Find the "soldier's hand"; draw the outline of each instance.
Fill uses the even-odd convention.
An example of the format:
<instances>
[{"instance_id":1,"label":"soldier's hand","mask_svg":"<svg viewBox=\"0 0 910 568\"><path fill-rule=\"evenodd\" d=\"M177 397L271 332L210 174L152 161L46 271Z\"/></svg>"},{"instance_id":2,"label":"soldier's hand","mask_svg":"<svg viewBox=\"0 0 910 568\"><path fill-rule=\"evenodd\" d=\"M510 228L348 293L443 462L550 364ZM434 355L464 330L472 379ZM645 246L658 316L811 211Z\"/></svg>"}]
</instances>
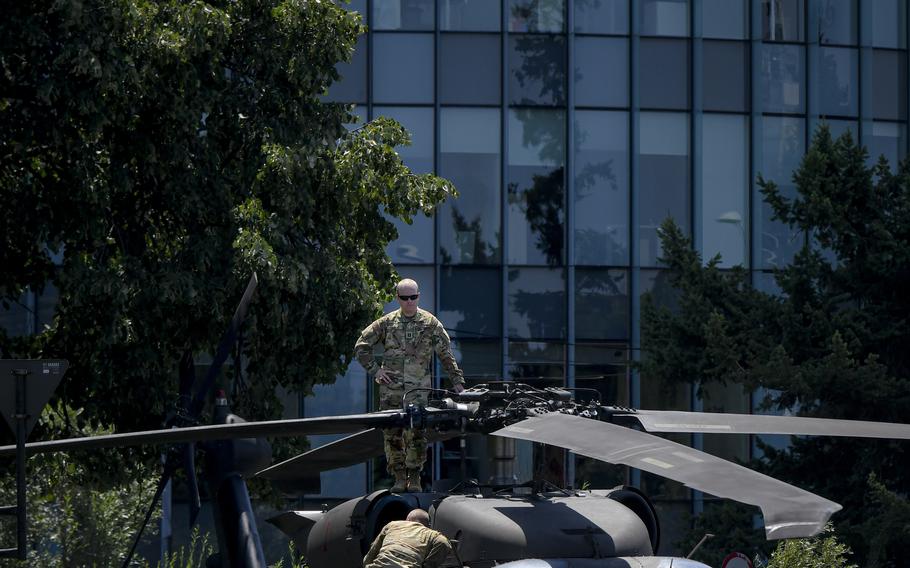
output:
<instances>
[{"instance_id":1,"label":"soldier's hand","mask_svg":"<svg viewBox=\"0 0 910 568\"><path fill-rule=\"evenodd\" d=\"M387 385L392 383L392 379L389 375L388 370L382 367L376 374L374 379L377 384L385 384Z\"/></svg>"},{"instance_id":2,"label":"soldier's hand","mask_svg":"<svg viewBox=\"0 0 910 568\"><path fill-rule=\"evenodd\" d=\"M455 393L459 394L465 390L465 388L463 384L462 383L458 383L453 386L453 391L454 389Z\"/></svg>"}]
</instances>

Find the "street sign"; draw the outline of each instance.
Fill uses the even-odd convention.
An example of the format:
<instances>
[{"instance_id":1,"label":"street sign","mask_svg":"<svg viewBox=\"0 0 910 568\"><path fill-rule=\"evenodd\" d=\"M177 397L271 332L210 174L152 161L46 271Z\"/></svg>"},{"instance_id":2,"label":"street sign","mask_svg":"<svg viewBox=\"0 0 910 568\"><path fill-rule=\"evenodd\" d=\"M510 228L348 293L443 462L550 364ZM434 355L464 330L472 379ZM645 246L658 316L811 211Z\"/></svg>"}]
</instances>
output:
<instances>
[{"instance_id":1,"label":"street sign","mask_svg":"<svg viewBox=\"0 0 910 568\"><path fill-rule=\"evenodd\" d=\"M721 568L753 568L753 565L747 556L739 552L735 552L728 555L723 561Z\"/></svg>"},{"instance_id":2,"label":"street sign","mask_svg":"<svg viewBox=\"0 0 910 568\"><path fill-rule=\"evenodd\" d=\"M40 415L43 408L57 387L68 367L68 362L64 360L30 360L0 359L0 411L12 431L16 433L16 401L17 375L25 374L24 384L25 388L26 438L31 431Z\"/></svg>"}]
</instances>

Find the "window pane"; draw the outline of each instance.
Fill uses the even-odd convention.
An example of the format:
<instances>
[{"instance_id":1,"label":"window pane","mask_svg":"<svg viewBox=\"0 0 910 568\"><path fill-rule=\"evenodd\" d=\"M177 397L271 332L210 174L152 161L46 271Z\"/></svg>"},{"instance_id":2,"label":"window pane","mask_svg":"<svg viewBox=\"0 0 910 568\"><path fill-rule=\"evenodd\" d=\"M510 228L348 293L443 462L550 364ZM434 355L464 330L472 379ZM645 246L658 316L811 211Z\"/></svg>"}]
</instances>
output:
<instances>
[{"instance_id":1,"label":"window pane","mask_svg":"<svg viewBox=\"0 0 910 568\"><path fill-rule=\"evenodd\" d=\"M745 0L702 0L702 37L709 38L734 39L749 39L748 22L748 11Z\"/></svg>"},{"instance_id":2,"label":"window pane","mask_svg":"<svg viewBox=\"0 0 910 568\"><path fill-rule=\"evenodd\" d=\"M640 31L641 35L685 36L689 35L688 24L688 5L687 0L641 0Z\"/></svg>"},{"instance_id":3,"label":"window pane","mask_svg":"<svg viewBox=\"0 0 910 568\"><path fill-rule=\"evenodd\" d=\"M323 384L314 385L312 397L305 398L304 417L332 416L367 412L367 390L363 386L367 382L366 371L354 361L344 375L338 376L335 382L329 385ZM366 463L321 473L321 497L345 497L366 492ZM313 449L345 436L343 435L315 435L307 438Z\"/></svg>"},{"instance_id":4,"label":"window pane","mask_svg":"<svg viewBox=\"0 0 910 568\"><path fill-rule=\"evenodd\" d=\"M907 92L907 53L901 52L878 50L874 50L872 99L873 117L878 119L899 120L906 120Z\"/></svg>"},{"instance_id":5,"label":"window pane","mask_svg":"<svg viewBox=\"0 0 910 568\"><path fill-rule=\"evenodd\" d=\"M748 232L748 213L747 209L749 170L748 131L747 116L733 115L705 114L702 118L703 135L702 139L701 238L702 255L706 261L719 253L722 257L721 267L729 267L746 263L746 236Z\"/></svg>"},{"instance_id":6,"label":"window pane","mask_svg":"<svg viewBox=\"0 0 910 568\"><path fill-rule=\"evenodd\" d=\"M552 105L561 106L565 104L566 58L566 46L564 37L558 36L521 34L509 37L510 52L509 57L509 96L511 104L538 105Z\"/></svg>"},{"instance_id":7,"label":"window pane","mask_svg":"<svg viewBox=\"0 0 910 568\"><path fill-rule=\"evenodd\" d=\"M629 261L629 190L628 186L629 140L628 114L623 112L577 111L575 119L575 236L575 263L582 265L627 265Z\"/></svg>"},{"instance_id":8,"label":"window pane","mask_svg":"<svg viewBox=\"0 0 910 568\"><path fill-rule=\"evenodd\" d=\"M396 150L405 164L416 173L433 173L434 139L434 126L433 107L390 107L374 106L373 111L374 116L385 116L393 119L400 123L410 134L412 143L410 146L397 146Z\"/></svg>"},{"instance_id":9,"label":"window pane","mask_svg":"<svg viewBox=\"0 0 910 568\"><path fill-rule=\"evenodd\" d=\"M501 7L499 2L492 2L488 0L440 0L440 24L442 30L475 31L501 31Z\"/></svg>"},{"instance_id":10,"label":"window pane","mask_svg":"<svg viewBox=\"0 0 910 568\"><path fill-rule=\"evenodd\" d=\"M576 106L628 107L628 40L621 38L604 38L580 36L576 38L575 44L576 52L574 79L575 83L575 102Z\"/></svg>"},{"instance_id":11,"label":"window pane","mask_svg":"<svg viewBox=\"0 0 910 568\"><path fill-rule=\"evenodd\" d=\"M566 313L565 294L565 275L563 269L534 268L509 269L508 286L509 303L508 334L515 338L540 339L561 339L565 337L565 317Z\"/></svg>"},{"instance_id":12,"label":"window pane","mask_svg":"<svg viewBox=\"0 0 910 568\"><path fill-rule=\"evenodd\" d=\"M373 18L372 26L374 30L433 30L435 19L435 0L374 0L372 4Z\"/></svg>"},{"instance_id":13,"label":"window pane","mask_svg":"<svg viewBox=\"0 0 910 568\"><path fill-rule=\"evenodd\" d=\"M898 162L907 155L907 142L906 125L897 123L873 122L871 137L867 135L865 143L869 151L869 159L872 164L877 163L880 156L884 156L890 164L892 171L896 171Z\"/></svg>"},{"instance_id":14,"label":"window pane","mask_svg":"<svg viewBox=\"0 0 910 568\"><path fill-rule=\"evenodd\" d=\"M804 113L804 96L803 81L805 65L805 53L803 47L792 45L775 45L765 44L762 48L762 64L761 73L763 110L767 112L796 113Z\"/></svg>"},{"instance_id":15,"label":"window pane","mask_svg":"<svg viewBox=\"0 0 910 568\"><path fill-rule=\"evenodd\" d=\"M357 12L360 16L362 22L366 23L366 17L365 17L367 6L367 0L350 0L347 4L340 2L336 1L336 4L348 11Z\"/></svg>"},{"instance_id":16,"label":"window pane","mask_svg":"<svg viewBox=\"0 0 910 568\"><path fill-rule=\"evenodd\" d=\"M577 268L575 284L575 326L577 340L626 339L628 335L629 304L627 272L623 270L613 270L582 268Z\"/></svg>"},{"instance_id":17,"label":"window pane","mask_svg":"<svg viewBox=\"0 0 910 568\"><path fill-rule=\"evenodd\" d=\"M418 266L396 265L396 269L401 279L409 278L418 283L420 291L419 306L424 309L434 313L436 309L435 284L435 272L433 267L429 266ZM393 297L384 307L384 313L389 313L400 308L400 305L397 299ZM395 282L389 283L390 288L394 286ZM393 293L395 289L390 289Z\"/></svg>"},{"instance_id":18,"label":"window pane","mask_svg":"<svg viewBox=\"0 0 910 568\"><path fill-rule=\"evenodd\" d=\"M802 118L765 116L762 120L763 128L761 167L760 172L765 179L776 183L783 196L792 199L796 196L796 187L792 180L793 171L798 168L801 158L805 151L805 122ZM779 221L772 220L773 210L763 199L756 186L755 203L761 203L760 215L756 215L755 240L756 246L762 247L755 255L762 268L778 268L789 264L802 245L804 240L801 233L791 230L788 226Z\"/></svg>"},{"instance_id":19,"label":"window pane","mask_svg":"<svg viewBox=\"0 0 910 568\"><path fill-rule=\"evenodd\" d=\"M857 9L856 0L818 0L818 15L819 43L824 44L857 45Z\"/></svg>"},{"instance_id":20,"label":"window pane","mask_svg":"<svg viewBox=\"0 0 910 568\"><path fill-rule=\"evenodd\" d=\"M819 49L820 55L818 73L819 115L857 116L858 110L858 53L856 49L823 47Z\"/></svg>"},{"instance_id":21,"label":"window pane","mask_svg":"<svg viewBox=\"0 0 910 568\"><path fill-rule=\"evenodd\" d=\"M628 34L629 17L628 6L628 0L575 0L574 4L575 14L575 31L581 33L604 34Z\"/></svg>"},{"instance_id":22,"label":"window pane","mask_svg":"<svg viewBox=\"0 0 910 568\"><path fill-rule=\"evenodd\" d=\"M450 199L438 208L440 220L440 262L447 264L473 263L478 264L498 264L500 260L501 163L500 150L500 109L473 108L442 108L440 122L440 155L439 174L454 183L459 192L458 199Z\"/></svg>"},{"instance_id":23,"label":"window pane","mask_svg":"<svg viewBox=\"0 0 910 568\"><path fill-rule=\"evenodd\" d=\"M580 388L589 388L599 391L602 403L608 405L629 405L629 385L628 374L629 366L628 355L629 351L627 343L577 343L575 353L575 374L576 386ZM576 396L579 401L587 401L592 399L592 393L577 392Z\"/></svg>"},{"instance_id":24,"label":"window pane","mask_svg":"<svg viewBox=\"0 0 910 568\"><path fill-rule=\"evenodd\" d=\"M683 110L689 108L689 42L685 40L663 39L640 39L639 83L640 87L640 104L642 108L655 109L678 109Z\"/></svg>"},{"instance_id":25,"label":"window pane","mask_svg":"<svg viewBox=\"0 0 910 568\"><path fill-rule=\"evenodd\" d=\"M750 64L747 46L745 42L706 41L702 43L703 55L703 106L705 110L744 112L749 111L749 92Z\"/></svg>"},{"instance_id":26,"label":"window pane","mask_svg":"<svg viewBox=\"0 0 910 568\"><path fill-rule=\"evenodd\" d=\"M373 37L374 55L373 97L375 103L433 103L433 98L434 63L433 34L407 34L403 33L387 34L375 33Z\"/></svg>"},{"instance_id":27,"label":"window pane","mask_svg":"<svg viewBox=\"0 0 910 568\"><path fill-rule=\"evenodd\" d=\"M325 98L329 101L366 104L367 95L367 48L366 35L361 35L357 40L351 63L340 62L335 66L340 76L339 80L331 85Z\"/></svg>"},{"instance_id":28,"label":"window pane","mask_svg":"<svg viewBox=\"0 0 910 568\"><path fill-rule=\"evenodd\" d=\"M438 317L453 338L472 340L498 338L502 332L502 284L500 269L487 269L452 267L444 267L440 274L440 305Z\"/></svg>"},{"instance_id":29,"label":"window pane","mask_svg":"<svg viewBox=\"0 0 910 568\"><path fill-rule=\"evenodd\" d=\"M871 4L873 9L872 20L872 42L873 47L906 48L906 0L874 0Z\"/></svg>"},{"instance_id":30,"label":"window pane","mask_svg":"<svg viewBox=\"0 0 910 568\"><path fill-rule=\"evenodd\" d=\"M830 129L832 138L837 139L849 131L854 142L859 142L858 133L858 125L857 121L843 120L826 120L827 123Z\"/></svg>"},{"instance_id":31,"label":"window pane","mask_svg":"<svg viewBox=\"0 0 910 568\"><path fill-rule=\"evenodd\" d=\"M420 212L413 216L411 225L397 218L388 217L398 230L398 238L389 244L387 253L394 264L424 264L433 262L433 219Z\"/></svg>"},{"instance_id":32,"label":"window pane","mask_svg":"<svg viewBox=\"0 0 910 568\"><path fill-rule=\"evenodd\" d=\"M804 41L804 0L762 0L763 34L763 39L773 41Z\"/></svg>"},{"instance_id":33,"label":"window pane","mask_svg":"<svg viewBox=\"0 0 910 568\"><path fill-rule=\"evenodd\" d=\"M374 116L386 116L394 119L403 125L411 135L412 141L411 146L400 146L396 148L404 163L416 173L433 173L434 124L432 108L395 107L383 107L377 106L373 108ZM433 263L433 218L417 212L410 225L396 218L391 219L398 230L399 237L389 245L387 252L394 264Z\"/></svg>"},{"instance_id":34,"label":"window pane","mask_svg":"<svg viewBox=\"0 0 910 568\"><path fill-rule=\"evenodd\" d=\"M659 225L668 217L672 217L685 233L689 234L689 124L687 115L676 113L640 113L639 168L640 172L639 205L640 256L639 261L642 266L655 266L662 251L658 236Z\"/></svg>"},{"instance_id":35,"label":"window pane","mask_svg":"<svg viewBox=\"0 0 910 568\"><path fill-rule=\"evenodd\" d=\"M664 307L674 312L679 312L679 301L680 291L672 285L669 272L665 270L651 269L642 269L640 273L640 295L649 294L657 306Z\"/></svg>"},{"instance_id":36,"label":"window pane","mask_svg":"<svg viewBox=\"0 0 910 568\"><path fill-rule=\"evenodd\" d=\"M509 365L507 369L508 376L514 379L531 384L539 388L550 386L565 386L565 345L560 343L532 342L510 342L509 349Z\"/></svg>"},{"instance_id":37,"label":"window pane","mask_svg":"<svg viewBox=\"0 0 910 568\"><path fill-rule=\"evenodd\" d=\"M563 264L564 244L564 207L565 115L563 111L537 109L511 109L509 117L509 185L508 189L509 211L509 240L508 263L513 264L540 264L559 265Z\"/></svg>"},{"instance_id":38,"label":"window pane","mask_svg":"<svg viewBox=\"0 0 910 568\"><path fill-rule=\"evenodd\" d=\"M440 103L445 104L489 104L498 105L501 101L501 41L499 35L475 34L441 34L439 43L440 55L439 79L440 83Z\"/></svg>"},{"instance_id":39,"label":"window pane","mask_svg":"<svg viewBox=\"0 0 910 568\"><path fill-rule=\"evenodd\" d=\"M509 32L548 32L559 33L564 31L565 0L509 0Z\"/></svg>"},{"instance_id":40,"label":"window pane","mask_svg":"<svg viewBox=\"0 0 910 568\"><path fill-rule=\"evenodd\" d=\"M500 340L474 340L465 338L453 340L452 345L453 352L460 368L464 373L466 381L472 385L493 381L502 380L502 349Z\"/></svg>"}]
</instances>

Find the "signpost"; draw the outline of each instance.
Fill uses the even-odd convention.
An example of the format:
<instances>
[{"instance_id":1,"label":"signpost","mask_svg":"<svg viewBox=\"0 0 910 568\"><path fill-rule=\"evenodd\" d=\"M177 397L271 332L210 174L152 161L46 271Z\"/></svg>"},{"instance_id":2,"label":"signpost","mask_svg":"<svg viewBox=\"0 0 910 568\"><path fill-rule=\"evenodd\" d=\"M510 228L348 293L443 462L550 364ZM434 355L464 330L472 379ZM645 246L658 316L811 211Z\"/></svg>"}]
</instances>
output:
<instances>
[{"instance_id":1,"label":"signpost","mask_svg":"<svg viewBox=\"0 0 910 568\"><path fill-rule=\"evenodd\" d=\"M17 516L17 547L0 549L0 558L16 558L26 560L27 547L26 488L26 460L25 445L27 437L33 428L42 409L50 398L63 376L68 366L68 362L64 360L0 360L0 412L16 436L17 484L17 504L13 506L0 506L0 515Z\"/></svg>"}]
</instances>

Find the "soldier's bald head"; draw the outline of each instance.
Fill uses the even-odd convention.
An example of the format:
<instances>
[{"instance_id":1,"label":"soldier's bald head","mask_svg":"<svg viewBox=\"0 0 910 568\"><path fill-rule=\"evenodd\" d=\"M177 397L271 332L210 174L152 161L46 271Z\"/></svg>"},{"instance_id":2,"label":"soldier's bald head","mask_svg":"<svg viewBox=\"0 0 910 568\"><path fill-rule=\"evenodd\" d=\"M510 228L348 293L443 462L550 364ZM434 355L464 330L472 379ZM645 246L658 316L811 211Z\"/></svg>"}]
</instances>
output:
<instances>
[{"instance_id":1,"label":"soldier's bald head","mask_svg":"<svg viewBox=\"0 0 910 568\"><path fill-rule=\"evenodd\" d=\"M402 312L405 316L412 317L418 312L419 289L417 282L412 279L407 278L400 281L396 286L396 295Z\"/></svg>"},{"instance_id":2,"label":"soldier's bald head","mask_svg":"<svg viewBox=\"0 0 910 568\"><path fill-rule=\"evenodd\" d=\"M419 293L419 287L416 281L410 278L406 278L399 281L396 285L396 292L401 294L408 293L408 294Z\"/></svg>"},{"instance_id":3,"label":"soldier's bald head","mask_svg":"<svg viewBox=\"0 0 910 568\"><path fill-rule=\"evenodd\" d=\"M425 510L417 508L409 512L406 519L407 521L416 522L421 524L425 526L429 526L429 515Z\"/></svg>"}]
</instances>

